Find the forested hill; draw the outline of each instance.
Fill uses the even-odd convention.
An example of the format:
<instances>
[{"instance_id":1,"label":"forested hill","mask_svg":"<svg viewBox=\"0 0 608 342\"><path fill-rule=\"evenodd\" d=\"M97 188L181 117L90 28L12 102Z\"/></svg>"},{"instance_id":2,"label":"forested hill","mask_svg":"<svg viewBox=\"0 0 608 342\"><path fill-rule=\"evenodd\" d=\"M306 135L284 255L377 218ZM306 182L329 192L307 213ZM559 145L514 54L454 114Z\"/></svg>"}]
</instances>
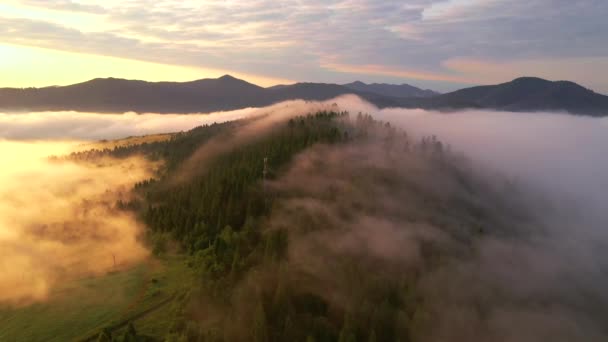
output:
<instances>
[{"instance_id":1,"label":"forested hill","mask_svg":"<svg viewBox=\"0 0 608 342\"><path fill-rule=\"evenodd\" d=\"M323 101L347 94L355 94L379 106L396 106L397 102L389 96L357 91L337 84L309 83L301 83L285 86L264 88L228 75L215 79L203 79L190 82L149 82L111 78L95 79L82 83L66 86L18 89L14 88L0 88L0 110L31 111L59 111L63 110L108 113L126 112L179 113L212 112L239 109L250 107L261 107L284 101L297 99Z\"/></svg>"},{"instance_id":2,"label":"forested hill","mask_svg":"<svg viewBox=\"0 0 608 342\"><path fill-rule=\"evenodd\" d=\"M494 85L481 86L466 88L449 93L435 96L430 98L412 99L403 99L399 105L404 107L449 110L455 110L467 108L500 110L505 111L524 112L549 111L547 112L561 111L575 114L602 117L608 115L608 97L585 88L573 82L565 81L550 81L533 77L521 77L510 82Z\"/></svg>"},{"instance_id":3,"label":"forested hill","mask_svg":"<svg viewBox=\"0 0 608 342\"><path fill-rule=\"evenodd\" d=\"M23 89L9 88L0 88L0 111L54 111L119 112L186 113L223 111L253 107L261 107L284 101L297 99L317 101L329 100L342 95L354 94L380 108L393 107L416 108L451 111L473 108L512 111L562 111L581 115L608 116L608 96L596 93L572 82L562 81L554 82L532 77L524 77L502 84L467 88L444 94L440 94L406 85L372 84L356 82L343 85L320 83L300 83L264 88L228 75L215 79L205 79L189 82L150 82L109 78L92 80L82 83L67 86Z\"/></svg>"},{"instance_id":4,"label":"forested hill","mask_svg":"<svg viewBox=\"0 0 608 342\"><path fill-rule=\"evenodd\" d=\"M134 190L137 200L115 203L118 208L136 213L148 226L146 237L154 254L162 255L170 245L177 244L198 280L190 292L179 297L177 309L166 313L173 322L166 336L155 336L172 341L441 341L445 335L456 341L474 340L499 341L489 337L495 326L486 325L486 313L506 306L532 316L536 307L565 300L561 291L526 298L525 305L520 302L517 284L499 282L493 264L479 253L483 240L507 244L524 239L537 229L533 208L541 204L536 198L533 206L519 188L505 181L490 180L478 173L470 164L435 137L418 138L363 114L355 116L329 109L276 122L267 117L204 126L172 136L169 140L72 154L71 159L87 161L107 154L119 158L140 154L166 163L155 178L139 183ZM516 328L510 334L517 340L528 340L530 330ZM453 308L461 310L457 321L467 322L467 329L454 323ZM496 317L498 326L512 326L509 317ZM534 329L553 329L540 325ZM111 339L107 333L99 338Z\"/></svg>"},{"instance_id":5,"label":"forested hill","mask_svg":"<svg viewBox=\"0 0 608 342\"><path fill-rule=\"evenodd\" d=\"M367 84L361 81L344 84L345 87L361 92L372 93L385 96L389 96L397 98L406 98L431 97L439 95L439 93L428 89L424 90L407 84L401 84L397 85L395 84L377 83Z\"/></svg>"}]
</instances>

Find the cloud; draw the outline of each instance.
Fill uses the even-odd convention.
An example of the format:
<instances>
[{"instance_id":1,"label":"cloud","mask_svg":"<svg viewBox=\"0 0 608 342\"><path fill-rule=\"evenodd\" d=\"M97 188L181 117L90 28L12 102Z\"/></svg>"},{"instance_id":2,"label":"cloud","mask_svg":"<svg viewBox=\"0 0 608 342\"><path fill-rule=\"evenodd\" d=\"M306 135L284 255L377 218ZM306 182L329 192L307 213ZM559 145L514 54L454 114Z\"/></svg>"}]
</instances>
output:
<instances>
[{"instance_id":1,"label":"cloud","mask_svg":"<svg viewBox=\"0 0 608 342\"><path fill-rule=\"evenodd\" d=\"M577 1L555 0L510 1L446 0L379 1L375 0L285 1L278 7L274 1L259 0L251 2L221 1L160 1L151 6L146 1L105 1L103 20L91 26L88 20L60 22L49 16L12 16L9 10L1 22L5 32L0 37L3 42L136 59L154 62L231 70L280 78L320 81L346 80L360 74L376 80L432 80L439 90L452 89L464 79L468 83L477 82L479 75L467 73L464 68L459 75L444 66L448 61L459 58L471 60L504 60L510 75L520 75L530 69L517 70L519 63L554 60L555 72L548 70L549 78L559 77L557 71L567 69L570 74L584 73L579 78L583 84L596 86L599 91L608 92L606 85L589 78L580 64L571 64L568 59L584 60L606 58L608 49L604 43L608 27L603 15L608 9L608 3L592 0ZM67 9L81 3L60 1L50 5ZM324 69L327 59L337 66L352 66L347 68ZM503 76L497 74L493 81L504 81ZM410 70L425 70L420 73L406 72ZM93 14L98 20L102 14ZM13 9L20 6L12 2ZM429 78L429 74L442 76Z\"/></svg>"},{"instance_id":2,"label":"cloud","mask_svg":"<svg viewBox=\"0 0 608 342\"><path fill-rule=\"evenodd\" d=\"M251 331L251 306L261 295L275 301L281 285L293 295L310 294L322 298L337 322L345 311L366 325L374 320L389 322L391 329L375 329L381 340L397 340L386 336L399 334L418 341L460 340L465 341L604 341L604 319L608 302L605 247L608 240L606 206L608 164L603 157L608 146L607 119L574 116L561 113L517 113L482 111L464 111L447 114L421 110L399 109L379 109L352 95L321 103L296 101L258 109L249 114L271 114L236 130L232 144L217 140L202 146L189 163L201 165L201 158L250 142L268 131L274 123L336 103L340 108L350 111L354 126L364 126L355 118L358 112L368 113L408 132L390 143L383 126L368 129L367 139L350 144L316 145L297 155L278 177L266 184L277 200L270 215L260 224L270 231L289 230L287 257L280 266L264 264L243 277L231 299L237 320L227 314L231 335ZM431 134L446 144L444 157L410 147ZM226 313L210 304L204 307L204 325ZM366 312L384 317L367 319ZM411 327L406 332L393 327Z\"/></svg>"},{"instance_id":3,"label":"cloud","mask_svg":"<svg viewBox=\"0 0 608 342\"><path fill-rule=\"evenodd\" d=\"M418 110L377 108L351 95L320 104L295 101L266 108L202 115L44 113L0 114L0 137L22 139L110 138L187 129L200 124L244 117L270 115L237 132L235 143L247 143L279 121L333 104L353 113L366 112L407 131L412 142L426 135L437 135L454 152L456 170L439 165L423 156L404 154L399 144L388 154L383 139L359 146L315 147L297 157L291 167L271 186L284 197L268 223L269 229L288 227L296 232L289 244L289 270L297 287L316 293L342 309L352 305L351 284L370 285L350 274L336 273L335 262L358 260L363 270L379 271L378 284L385 284L398 273L403 281L415 270L417 293L425 297L424 310L416 319L426 341L441 341L447 338L490 341L579 340L603 340L597 317L605 317L605 247L608 237L604 228L608 222L605 212L608 164L603 155L608 147L608 120L555 113L513 113L482 111L469 111L447 114ZM50 164L43 156L68 152L75 145L60 142L39 144L21 141L0 143L4 163L0 181L0 268L7 276L0 279L0 301L43 300L61 279L112 270L114 253L119 263L131 264L147 256L137 239L141 228L131 216L111 208L116 199L126 195L130 183L147 176L150 165L137 160L120 163L109 160L102 169L71 163ZM429 247L450 255L440 267L427 268L426 255ZM190 163L197 164L217 148L229 148L212 142L202 147ZM487 234L470 240L471 232L481 229ZM134 178L115 177L127 168ZM458 157L461 151L473 161L469 164ZM87 249L87 258L81 259L81 250ZM423 320L426 314L434 318L430 323Z\"/></svg>"},{"instance_id":4,"label":"cloud","mask_svg":"<svg viewBox=\"0 0 608 342\"><path fill-rule=\"evenodd\" d=\"M476 14L479 14L491 9L495 5L505 0L445 0L433 3L422 11L422 21L469 21L474 18Z\"/></svg>"},{"instance_id":5,"label":"cloud","mask_svg":"<svg viewBox=\"0 0 608 342\"><path fill-rule=\"evenodd\" d=\"M409 131L416 136L427 135L436 135L455 149L464 153L485 167L496 170L512 178L525 180L529 183L582 198L591 198L590 204L601 204L605 195L601 189L608 186L608 178L601 176L608 173L608 162L602 156L608 145L608 119L583 117L560 113L518 113L487 111L460 111L453 114L448 114L415 109L404 109L392 108L379 110L373 106L352 96L346 96L335 100L343 108L355 112L362 111L370 113L380 120L388 121Z\"/></svg>"},{"instance_id":6,"label":"cloud","mask_svg":"<svg viewBox=\"0 0 608 342\"><path fill-rule=\"evenodd\" d=\"M411 70L400 68L393 68L381 65L348 65L329 62L321 62L322 67L332 71L348 73L386 76L391 77L401 77L411 79L435 81L443 81L473 84L477 82L470 77L462 75L446 73L428 72L420 70Z\"/></svg>"},{"instance_id":7,"label":"cloud","mask_svg":"<svg viewBox=\"0 0 608 342\"><path fill-rule=\"evenodd\" d=\"M229 139L222 135L211 139L196 150L180 167L174 176L174 181L181 182L189 180L192 174L195 174L205 168L209 159L222 153L232 150L236 146L240 146L248 144L275 129L278 123L283 123L289 119L307 113L313 113L335 109L334 104L330 102L322 103L297 100L278 103L267 107L248 109L241 117L249 119L240 125L232 134Z\"/></svg>"},{"instance_id":8,"label":"cloud","mask_svg":"<svg viewBox=\"0 0 608 342\"><path fill-rule=\"evenodd\" d=\"M132 213L116 208L116 201L127 201L132 197L131 189L135 183L152 177L158 165L138 157L123 159L104 158L88 162L48 159L50 155L61 156L87 147L86 140L122 138L129 136L182 131L204 124L232 120L258 113L261 109L245 109L228 112L183 115L163 114L106 114L67 112L23 113L0 113L0 151L2 158L0 181L0 274L0 304L21 305L48 299L62 282L85 276L96 275L130 266L143 260L149 255L140 238L145 229Z\"/></svg>"},{"instance_id":9,"label":"cloud","mask_svg":"<svg viewBox=\"0 0 608 342\"><path fill-rule=\"evenodd\" d=\"M86 4L74 1L68 0L50 0L52 1L44 0L22 0L21 3L32 6L37 6L44 7L48 9L60 10L64 11L77 12L81 12L97 14L102 14L106 12L104 7L96 5L90 4Z\"/></svg>"},{"instance_id":10,"label":"cloud","mask_svg":"<svg viewBox=\"0 0 608 342\"><path fill-rule=\"evenodd\" d=\"M256 111L254 109L243 109L233 111L205 114L190 114L186 115L172 114L138 114L134 113L116 114L107 114L72 112L11 113L0 113L0 138L16 140L75 139L83 140L116 139L132 136L183 131L202 125L233 120L244 117Z\"/></svg>"},{"instance_id":11,"label":"cloud","mask_svg":"<svg viewBox=\"0 0 608 342\"><path fill-rule=\"evenodd\" d=\"M517 113L478 111L465 111L447 114L419 110L391 109L380 110L350 95L331 101L352 113L365 112L407 132L407 137L397 131L390 144L388 131L360 122L351 114L354 126L366 127L366 139L348 144L314 146L297 156L284 174L268 186L279 199L264 227L289 230L288 256L279 270L271 268L269 277L284 272L281 285L295 293L312 293L326 301L334 313L348 312L366 327L374 320L365 315L382 305L383 290L391 294L391 306L404 310L392 316L381 310L393 327L410 327L409 331L376 328L376 334L422 341L578 341L604 341L606 336L603 319L607 313L605 245L608 241L605 189L608 185L608 164L602 156L608 147L607 119L580 117L557 113ZM437 135L447 152L438 156L421 147L413 151L412 146L428 135ZM251 276L265 277L263 268Z\"/></svg>"}]
</instances>

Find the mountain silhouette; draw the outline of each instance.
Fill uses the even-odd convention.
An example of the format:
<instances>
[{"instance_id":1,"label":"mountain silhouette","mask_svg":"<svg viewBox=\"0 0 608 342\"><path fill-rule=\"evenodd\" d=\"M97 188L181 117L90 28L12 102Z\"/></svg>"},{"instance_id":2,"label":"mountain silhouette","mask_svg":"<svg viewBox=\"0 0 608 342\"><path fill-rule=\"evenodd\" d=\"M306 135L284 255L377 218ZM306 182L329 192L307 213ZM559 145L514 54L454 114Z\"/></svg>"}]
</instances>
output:
<instances>
[{"instance_id":1,"label":"mountain silhouette","mask_svg":"<svg viewBox=\"0 0 608 342\"><path fill-rule=\"evenodd\" d=\"M495 85L471 87L426 99L408 100L400 101L400 106L416 108L438 109L445 110L470 108L489 109L509 111L564 111L574 114L594 116L608 116L608 96L596 93L573 82L567 81L550 81L533 77L521 77L509 82Z\"/></svg>"},{"instance_id":2,"label":"mountain silhouette","mask_svg":"<svg viewBox=\"0 0 608 342\"><path fill-rule=\"evenodd\" d=\"M377 83L367 84L361 81L357 81L352 83L344 84L344 86L350 89L362 92L372 93L380 95L401 98L420 97L424 98L439 95L437 92L430 90L424 90L407 84L393 85L395 84Z\"/></svg>"},{"instance_id":3,"label":"mountain silhouette","mask_svg":"<svg viewBox=\"0 0 608 342\"><path fill-rule=\"evenodd\" d=\"M282 101L296 99L323 101L345 94L355 94L380 108L391 107L419 108L441 110L455 110L473 108L515 111L564 111L574 114L597 116L608 116L608 96L598 94L575 83L566 81L555 82L525 76L503 84L467 88L444 94L439 94L407 85L371 84L356 82L345 85L318 83L299 83L265 88L228 75L215 79L204 79L188 82L151 82L110 78L100 78L73 85L38 88L0 88L0 109L7 111L56 111L67 110L97 112L127 112L186 113L207 112L264 106Z\"/></svg>"}]
</instances>

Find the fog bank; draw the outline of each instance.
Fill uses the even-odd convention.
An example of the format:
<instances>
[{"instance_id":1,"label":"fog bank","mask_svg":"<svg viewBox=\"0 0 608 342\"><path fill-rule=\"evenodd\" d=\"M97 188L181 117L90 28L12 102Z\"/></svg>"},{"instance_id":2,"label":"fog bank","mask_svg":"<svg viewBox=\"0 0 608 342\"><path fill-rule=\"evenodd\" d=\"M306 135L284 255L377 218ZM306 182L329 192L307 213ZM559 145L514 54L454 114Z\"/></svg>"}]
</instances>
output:
<instances>
[{"instance_id":1,"label":"fog bank","mask_svg":"<svg viewBox=\"0 0 608 342\"><path fill-rule=\"evenodd\" d=\"M187 115L50 113L0 114L0 138L20 140L0 142L0 152L4 155L0 177L0 273L0 301L15 303L45 299L53 285L67 278L114 270L114 255L119 267L143 260L147 253L136 238L143 228L130 214L112 208L116 200L126 195L134 182L149 177L150 164L138 158L119 163L108 159L103 168L71 163L49 163L44 156L69 152L76 145L62 142L30 143L23 140L68 139L103 139L186 130L202 124L256 116L260 118L242 125L227 139L215 138L200 147L177 173L184 180L206 161L238 145L247 144L288 118L330 108L334 102L354 119L359 111L406 130L412 142L431 134L471 160L472 179L492 185L472 194L456 175L413 155L399 162L397 149L387 154L383 143L337 149L315 147L296 158L286 174L275 182L275 190L290 193L270 219L269 226L295 229L289 252L295 286L327 296L330 303L346 310L359 305L349 286L355 283L367 284L355 274L338 274L336 260L355 260L365 270L381 270L379 284L399 273L408 282L408 272L416 272L420 293L425 298L423 315L415 318L424 333L416 340L430 341L461 340L505 341L568 340L600 340L608 334L602 327L608 300L603 291L608 285L605 248L608 241L605 191L608 187L608 120L555 113L513 113L482 111L447 113L405 109L378 109L356 97L347 96L323 103L292 101L268 107L221 113ZM441 268L429 268L425 256L430 246L455 258ZM301 273L313 275L316 282L301 282ZM472 231L490 233L473 239ZM310 232L310 227L337 228ZM477 217L478 211L491 215Z\"/></svg>"},{"instance_id":2,"label":"fog bank","mask_svg":"<svg viewBox=\"0 0 608 342\"><path fill-rule=\"evenodd\" d=\"M368 301L383 291L405 287L395 301L403 305L382 329L373 326L381 340L396 340L395 336L421 341L604 341L607 335L608 279L605 247L608 242L604 196L607 168L599 153L608 149L605 121L565 116L561 114L468 112L444 114L413 110L378 110L353 98L337 99L341 108L349 108L356 127L363 127L368 120L356 118L356 113L363 110L408 131L406 135L366 130L364 142L337 146L316 146L299 155L288 171L271 186L283 198L270 217L269 228L290 230L287 285L296 291L312 292L328 301L334 309L361 318L360 326L370 324L364 315L378 305L382 313L386 304ZM419 144L421 136L437 134L439 140L452 144L451 153L443 147L434 152L435 141ZM578 136L586 136L583 146L571 146Z\"/></svg>"},{"instance_id":3,"label":"fog bank","mask_svg":"<svg viewBox=\"0 0 608 342\"><path fill-rule=\"evenodd\" d=\"M42 112L20 113L0 113L0 139L23 140L74 139L85 140L118 139L133 136L184 131L201 125L234 120L245 116L256 110L250 108L239 110L206 114L143 114L130 113L116 114L70 112Z\"/></svg>"},{"instance_id":4,"label":"fog bank","mask_svg":"<svg viewBox=\"0 0 608 342\"><path fill-rule=\"evenodd\" d=\"M520 113L472 110L444 113L415 109L392 108L380 110L355 96L346 96L335 100L340 107L353 113L364 112L371 114L377 119L390 122L416 137L435 135L455 150L463 153L478 165L497 171L508 177L564 195L574 197L590 206L596 206L598 211L605 211L608 207L608 161L605 155L608 150L608 118L596 118L558 113L535 112L531 113Z\"/></svg>"},{"instance_id":5,"label":"fog bank","mask_svg":"<svg viewBox=\"0 0 608 342\"><path fill-rule=\"evenodd\" d=\"M92 164L77 163L69 161L50 161L47 157L51 155L63 155L72 151L78 143L74 142L17 142L0 140L0 151L2 155L0 179L0 275L0 303L23 304L46 299L54 286L61 282L83 276L94 275L126 267L144 259L148 253L137 238L143 228L130 213L114 209L118 199L128 200L133 183L151 177L153 165L139 158L120 160L99 160Z\"/></svg>"}]
</instances>

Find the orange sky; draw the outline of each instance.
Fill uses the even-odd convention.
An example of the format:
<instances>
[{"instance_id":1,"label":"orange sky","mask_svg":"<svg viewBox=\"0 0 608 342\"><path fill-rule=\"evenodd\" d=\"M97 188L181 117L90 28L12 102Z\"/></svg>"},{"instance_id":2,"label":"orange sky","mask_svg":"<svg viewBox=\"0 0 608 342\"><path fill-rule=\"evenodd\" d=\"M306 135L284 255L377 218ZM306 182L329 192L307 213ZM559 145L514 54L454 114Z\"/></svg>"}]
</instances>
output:
<instances>
[{"instance_id":1,"label":"orange sky","mask_svg":"<svg viewBox=\"0 0 608 342\"><path fill-rule=\"evenodd\" d=\"M359 80L367 82L405 83L446 92L474 84L500 83L522 76L535 76L553 80L570 80L600 92L608 93L608 81L603 72L608 64L608 1L584 0L539 0L517 1L495 0L419 0L397 1L365 0L292 1L188 0L129 0L2 0L0 5L0 86L22 87L70 84L100 77L110 77L149 80L184 81L230 74L263 86L301 81L343 83Z\"/></svg>"}]
</instances>

